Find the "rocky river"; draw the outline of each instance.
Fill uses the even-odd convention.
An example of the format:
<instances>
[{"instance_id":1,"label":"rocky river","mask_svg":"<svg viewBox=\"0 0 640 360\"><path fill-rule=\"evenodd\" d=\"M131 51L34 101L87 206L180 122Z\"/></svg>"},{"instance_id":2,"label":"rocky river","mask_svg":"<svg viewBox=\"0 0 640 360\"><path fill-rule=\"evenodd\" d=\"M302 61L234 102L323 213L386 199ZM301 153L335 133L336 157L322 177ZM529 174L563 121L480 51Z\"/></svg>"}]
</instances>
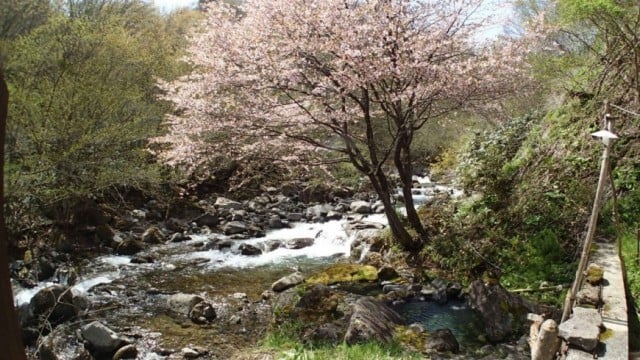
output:
<instances>
[{"instance_id":1,"label":"rocky river","mask_svg":"<svg viewBox=\"0 0 640 360\"><path fill-rule=\"evenodd\" d=\"M470 309L464 298L462 286L438 279L417 285L410 269L389 265L388 254L374 235L386 226L381 204L373 198L336 199L330 203L311 204L300 202L273 189L267 189L264 194L250 201L238 202L220 196L211 202L199 201L197 210L188 218L153 221L154 203L131 211L126 218L135 225L128 230L113 230L108 234L111 253L88 259L72 259L57 264L53 275L38 282L15 281L13 290L26 342L30 344L32 353L43 359L91 359L96 358L179 359L188 358L221 359L237 357L255 346L284 309L299 310L306 294L295 305L297 284L309 284L308 293L331 299L341 299L329 311L343 317L310 330L315 334L327 324L339 329L323 335L340 342L351 331L348 319L356 317L353 308L365 299L376 297L399 313L409 332L436 332L446 328L444 352L463 353L457 358L528 358L525 341L501 343L507 336L489 342L483 331L482 318ZM417 178L414 197L419 204L437 193L460 194L447 187L433 184L425 178ZM351 266L352 279L314 281L312 277L337 263ZM367 278L369 268L373 268L373 277ZM446 338L454 336L453 345ZM355 278L356 272L366 278Z\"/></svg>"}]
</instances>

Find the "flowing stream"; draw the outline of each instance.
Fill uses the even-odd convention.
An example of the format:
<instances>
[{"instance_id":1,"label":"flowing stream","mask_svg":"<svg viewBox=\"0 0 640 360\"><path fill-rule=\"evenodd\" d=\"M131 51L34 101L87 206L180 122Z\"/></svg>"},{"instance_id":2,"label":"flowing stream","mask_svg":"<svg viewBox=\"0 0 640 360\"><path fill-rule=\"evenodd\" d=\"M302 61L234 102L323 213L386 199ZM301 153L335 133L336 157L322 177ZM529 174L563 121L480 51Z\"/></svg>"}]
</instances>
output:
<instances>
[{"instance_id":1,"label":"flowing stream","mask_svg":"<svg viewBox=\"0 0 640 360\"><path fill-rule=\"evenodd\" d=\"M264 290L268 289L275 280L298 269L308 273L332 263L338 258L348 257L353 239L345 232L346 220L334 220L323 223L295 223L289 228L269 231L265 237L231 241L232 246L224 249L207 250L209 244L229 239L225 235L211 233L192 235L189 241L155 246L144 252L155 259L153 263L133 264L131 256L109 255L82 261L79 266L81 272L78 282L72 287L88 296L101 316L107 318L109 322L127 326L155 327L152 331L170 333L178 329L165 324L157 325L164 318L153 314L155 294L169 294L178 292L202 294L206 296L244 293L250 301L257 301ZM395 308L411 322L420 322L429 330L446 327L451 329L462 344L471 343L477 338L471 313L463 303L452 303L442 306L429 302L411 302ZM271 241L285 242L297 238L314 238L313 245L299 249L290 249L283 247L254 256L241 255L239 248L241 244L257 245ZM415 204L421 204L433 195L434 191L447 191L456 196L458 192L447 187L432 184L426 178L418 178L419 187L414 190ZM13 286L16 305L27 304L36 292L53 283L44 281L34 288L26 289ZM383 214L368 215L364 220L384 224L386 220Z\"/></svg>"}]
</instances>

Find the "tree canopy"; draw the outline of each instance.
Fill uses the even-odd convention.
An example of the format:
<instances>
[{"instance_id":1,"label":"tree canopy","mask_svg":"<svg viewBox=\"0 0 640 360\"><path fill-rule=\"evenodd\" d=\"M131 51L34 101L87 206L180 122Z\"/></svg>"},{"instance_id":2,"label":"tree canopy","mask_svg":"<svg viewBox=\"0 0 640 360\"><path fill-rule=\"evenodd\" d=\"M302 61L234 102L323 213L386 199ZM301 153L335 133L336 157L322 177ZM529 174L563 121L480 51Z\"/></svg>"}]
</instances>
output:
<instances>
[{"instance_id":1,"label":"tree canopy","mask_svg":"<svg viewBox=\"0 0 640 360\"><path fill-rule=\"evenodd\" d=\"M248 1L240 8L220 2L209 3L205 25L192 39L188 58L196 70L191 75L163 85L167 93L164 98L175 102L176 113L168 117L170 132L156 141L172 145L161 156L170 163L197 166L203 160L221 153L239 155L250 153L291 161L332 154L350 162L369 179L385 204L392 231L406 249L416 249L427 236L416 215L411 198L412 156L411 145L417 131L427 123L443 121L459 111L487 104L512 92L521 72L522 49L512 41L501 46L478 43L476 35L486 25L477 14L481 1L471 0L449 1L301 1L270 0L266 1ZM389 197L393 187L389 179L394 170L399 174L406 202L407 217L421 239L409 235L400 224ZM215 134L228 136L226 142Z\"/></svg>"},{"instance_id":2,"label":"tree canopy","mask_svg":"<svg viewBox=\"0 0 640 360\"><path fill-rule=\"evenodd\" d=\"M31 207L45 207L62 201L94 196L120 185L148 189L163 181L163 174L146 149L147 139L159 133L162 116L170 108L157 98L156 77L171 78L185 70L185 66L178 62L182 47L182 37L190 22L190 15L181 12L165 17L149 4L139 1L69 1L51 9L43 21L39 12L34 13L39 23L18 36L5 32L2 44L6 54L4 68L12 99L10 104L6 146L6 186L9 205L15 207L11 214L16 215Z\"/></svg>"}]
</instances>

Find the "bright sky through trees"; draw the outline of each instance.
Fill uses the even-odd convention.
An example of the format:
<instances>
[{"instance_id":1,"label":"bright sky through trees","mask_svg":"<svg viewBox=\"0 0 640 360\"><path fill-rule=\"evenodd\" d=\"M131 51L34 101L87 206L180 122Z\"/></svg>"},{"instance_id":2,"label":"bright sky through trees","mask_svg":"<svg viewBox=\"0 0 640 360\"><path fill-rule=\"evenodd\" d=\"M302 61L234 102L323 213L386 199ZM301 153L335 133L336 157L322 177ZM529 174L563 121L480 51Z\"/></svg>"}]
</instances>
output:
<instances>
[{"instance_id":1,"label":"bright sky through trees","mask_svg":"<svg viewBox=\"0 0 640 360\"><path fill-rule=\"evenodd\" d=\"M487 0L484 6L487 14L482 14L482 16L489 14L495 17L498 24L506 23L512 19L513 15L511 1L499 0ZM164 12L169 12L179 8L188 7L195 7L199 0L150 0ZM502 25L495 25L487 30L480 38L492 38L504 32Z\"/></svg>"},{"instance_id":2,"label":"bright sky through trees","mask_svg":"<svg viewBox=\"0 0 640 360\"><path fill-rule=\"evenodd\" d=\"M150 0L163 11L168 12L172 11L178 8L187 7L194 7L198 4L198 0Z\"/></svg>"}]
</instances>

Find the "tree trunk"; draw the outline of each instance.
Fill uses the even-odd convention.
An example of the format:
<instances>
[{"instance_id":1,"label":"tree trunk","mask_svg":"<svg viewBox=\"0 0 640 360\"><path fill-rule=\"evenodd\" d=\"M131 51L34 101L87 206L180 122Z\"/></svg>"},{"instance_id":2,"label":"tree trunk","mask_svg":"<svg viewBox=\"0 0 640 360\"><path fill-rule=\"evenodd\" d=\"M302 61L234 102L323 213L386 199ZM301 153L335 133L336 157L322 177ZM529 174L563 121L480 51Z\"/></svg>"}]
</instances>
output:
<instances>
[{"instance_id":1,"label":"tree trunk","mask_svg":"<svg viewBox=\"0 0 640 360\"><path fill-rule=\"evenodd\" d=\"M428 238L426 231L419 218L414 206L412 190L413 181L412 176L413 175L412 162L410 149L411 139L411 135L405 132L399 139L396 145L394 157L394 163L402 183L402 191L405 205L407 220L414 230L418 233L422 240L426 242Z\"/></svg>"},{"instance_id":2,"label":"tree trunk","mask_svg":"<svg viewBox=\"0 0 640 360\"><path fill-rule=\"evenodd\" d=\"M386 217L387 217L392 234L396 240L404 250L411 251L417 251L421 249L422 245L421 241L413 237L406 229L402 223L391 200L391 196L390 187L385 175L379 170L377 174L369 176L373 186L381 200L383 204Z\"/></svg>"},{"instance_id":3,"label":"tree trunk","mask_svg":"<svg viewBox=\"0 0 640 360\"><path fill-rule=\"evenodd\" d=\"M16 313L14 305L10 281L8 253L8 243L6 227L4 215L4 186L0 186L0 320L0 340L0 348L4 352L2 358L20 360L26 359L21 339L21 331L18 325ZM4 144L8 106L9 92L2 73L0 70L0 178L4 184Z\"/></svg>"}]
</instances>

